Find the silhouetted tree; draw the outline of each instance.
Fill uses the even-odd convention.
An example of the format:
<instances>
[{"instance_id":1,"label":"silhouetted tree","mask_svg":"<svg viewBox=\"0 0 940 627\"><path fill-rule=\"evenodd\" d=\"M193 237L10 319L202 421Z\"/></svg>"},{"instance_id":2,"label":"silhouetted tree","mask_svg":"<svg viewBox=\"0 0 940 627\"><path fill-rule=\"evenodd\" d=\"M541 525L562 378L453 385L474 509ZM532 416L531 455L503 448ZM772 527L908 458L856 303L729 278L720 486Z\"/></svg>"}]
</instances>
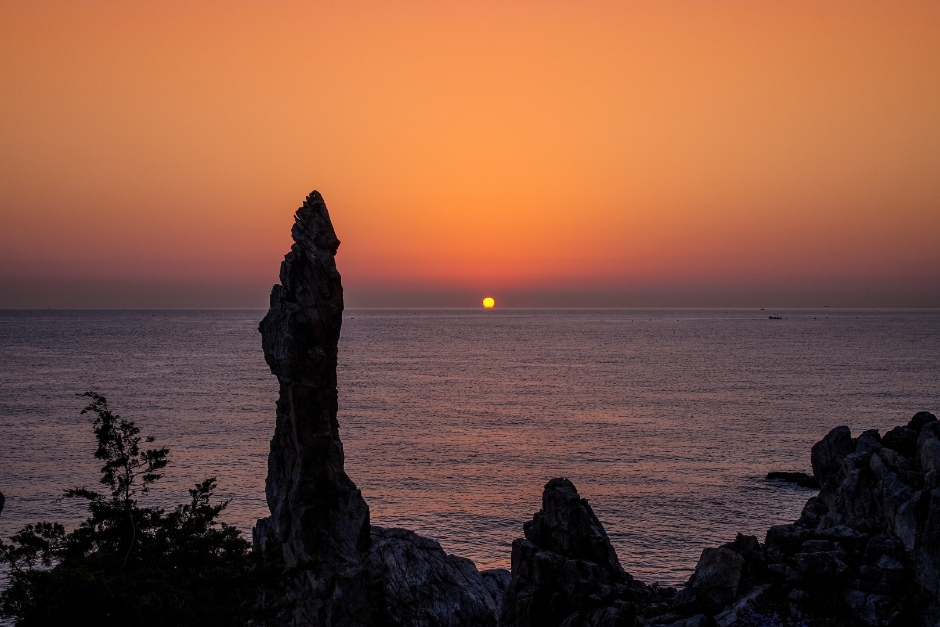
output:
<instances>
[{"instance_id":1,"label":"silhouetted tree","mask_svg":"<svg viewBox=\"0 0 940 627\"><path fill-rule=\"evenodd\" d=\"M216 521L229 502L210 502L217 481L211 477L189 490L190 500L168 513L158 508L140 506L138 500L160 476L168 461L168 448L142 449L139 428L111 412L104 397L91 391L82 395L91 399L81 414L95 413L94 430L98 446L94 456L103 461L100 482L107 490L100 492L79 488L69 489L64 497L86 499L90 516L70 533L61 524L45 522L25 526L12 537L10 543L0 542L0 562L9 564L8 587L0 596L0 617L12 618L18 627L54 625L143 626L214 626L265 625L286 609L281 600L287 576L277 547L254 553L235 527Z\"/></svg>"}]
</instances>

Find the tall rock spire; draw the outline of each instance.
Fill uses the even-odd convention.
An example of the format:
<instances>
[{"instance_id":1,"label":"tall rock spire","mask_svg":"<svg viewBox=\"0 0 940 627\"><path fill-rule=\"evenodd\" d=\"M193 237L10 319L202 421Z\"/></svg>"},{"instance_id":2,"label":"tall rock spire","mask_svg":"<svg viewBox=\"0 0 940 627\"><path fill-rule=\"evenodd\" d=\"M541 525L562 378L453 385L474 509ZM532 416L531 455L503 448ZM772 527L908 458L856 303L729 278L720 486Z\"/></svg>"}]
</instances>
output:
<instances>
[{"instance_id":1,"label":"tall rock spire","mask_svg":"<svg viewBox=\"0 0 940 627\"><path fill-rule=\"evenodd\" d=\"M391 626L494 627L510 573L501 569L480 573L470 560L447 554L437 542L403 529L385 529L370 526L369 509L355 485L346 475L337 419L338 402L336 369L343 308L343 292L334 257L339 245L322 197L314 190L296 213L292 234L295 243L281 265L280 282L272 290L269 310L260 325L265 359L280 385L276 426L269 453L266 495L271 517L259 520L254 530L254 546L272 549L270 539L282 548L287 566L300 566L303 571L290 595L297 605L289 621L294 627L386 627Z\"/></svg>"},{"instance_id":2,"label":"tall rock spire","mask_svg":"<svg viewBox=\"0 0 940 627\"><path fill-rule=\"evenodd\" d=\"M298 601L294 622L299 625L370 625L369 577L364 564L371 546L369 509L356 486L345 473L343 447L339 436L336 368L343 309L343 290L334 259L339 244L324 202L320 194L314 190L296 212L292 235L294 243L280 267L280 283L272 288L269 311L260 324L265 359L280 385L275 433L270 446L265 494L272 517L259 521L255 531L255 543L263 545L272 534L282 544L287 565L313 564L295 594Z\"/></svg>"}]
</instances>

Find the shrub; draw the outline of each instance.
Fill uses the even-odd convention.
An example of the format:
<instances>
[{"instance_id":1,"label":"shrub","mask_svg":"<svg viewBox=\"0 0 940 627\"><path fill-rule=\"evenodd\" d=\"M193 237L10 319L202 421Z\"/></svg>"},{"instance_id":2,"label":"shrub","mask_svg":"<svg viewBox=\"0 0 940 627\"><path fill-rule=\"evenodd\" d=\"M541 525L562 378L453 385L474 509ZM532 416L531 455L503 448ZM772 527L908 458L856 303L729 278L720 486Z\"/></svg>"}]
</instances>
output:
<instances>
[{"instance_id":1,"label":"shrub","mask_svg":"<svg viewBox=\"0 0 940 627\"><path fill-rule=\"evenodd\" d=\"M287 579L277 546L263 552L254 552L236 528L217 521L229 501L211 502L216 480L210 477L189 491L190 500L168 513L160 508L142 506L138 501L161 476L168 460L168 448L142 449L138 427L110 411L104 397L91 391L84 394L91 401L81 412L95 414L94 431L98 446L94 456L103 461L100 482L106 489L100 492L79 488L69 489L63 497L86 499L90 516L70 533L60 524L45 522L25 526L6 543L0 542L0 562L9 565L8 587L0 596L0 617L12 619L17 627L54 625L139 626L211 626L266 625L287 609L279 602Z\"/></svg>"}]
</instances>

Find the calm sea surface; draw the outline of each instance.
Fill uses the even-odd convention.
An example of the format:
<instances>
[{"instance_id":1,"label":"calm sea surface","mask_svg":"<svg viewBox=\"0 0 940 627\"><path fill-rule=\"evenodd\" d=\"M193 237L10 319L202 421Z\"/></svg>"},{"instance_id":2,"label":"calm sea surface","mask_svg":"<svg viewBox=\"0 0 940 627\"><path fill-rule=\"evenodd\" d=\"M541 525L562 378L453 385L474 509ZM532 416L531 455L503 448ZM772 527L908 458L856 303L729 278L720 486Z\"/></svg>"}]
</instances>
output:
<instances>
[{"instance_id":1,"label":"calm sea surface","mask_svg":"<svg viewBox=\"0 0 940 627\"><path fill-rule=\"evenodd\" d=\"M763 480L769 470L809 470L809 447L835 425L886 430L921 410L940 411L940 313L936 310L823 310L758 311L754 310L348 310L345 315L339 365L340 422L348 472L367 498L374 524L407 527L439 540L447 550L472 559L481 567L508 566L511 542L540 505L541 488L550 477L568 476L595 508L627 570L647 581L680 582L687 577L702 548L731 540L738 531L761 536L769 525L794 520L811 491ZM0 536L6 537L23 524L45 518L73 524L85 516L80 503L56 500L64 489L78 485L95 486L98 471L89 416L79 416L84 400L74 394L91 389L106 395L114 409L171 449L171 467L150 498L166 507L184 500L186 489L208 475L219 478L219 497L232 499L224 519L246 531L267 512L263 491L278 386L263 361L257 325L264 311L0 311L0 490L8 497L0 522Z\"/></svg>"}]
</instances>

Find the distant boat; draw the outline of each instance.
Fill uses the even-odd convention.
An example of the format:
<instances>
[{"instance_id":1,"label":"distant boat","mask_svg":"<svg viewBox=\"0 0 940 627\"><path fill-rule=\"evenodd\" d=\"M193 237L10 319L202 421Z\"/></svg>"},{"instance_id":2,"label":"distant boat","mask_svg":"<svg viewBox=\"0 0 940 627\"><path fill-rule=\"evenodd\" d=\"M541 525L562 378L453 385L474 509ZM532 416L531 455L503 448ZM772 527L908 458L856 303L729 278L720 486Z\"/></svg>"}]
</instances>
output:
<instances>
[{"instance_id":1,"label":"distant boat","mask_svg":"<svg viewBox=\"0 0 940 627\"><path fill-rule=\"evenodd\" d=\"M767 318L774 320L779 320L783 318L779 315L771 315Z\"/></svg>"}]
</instances>

